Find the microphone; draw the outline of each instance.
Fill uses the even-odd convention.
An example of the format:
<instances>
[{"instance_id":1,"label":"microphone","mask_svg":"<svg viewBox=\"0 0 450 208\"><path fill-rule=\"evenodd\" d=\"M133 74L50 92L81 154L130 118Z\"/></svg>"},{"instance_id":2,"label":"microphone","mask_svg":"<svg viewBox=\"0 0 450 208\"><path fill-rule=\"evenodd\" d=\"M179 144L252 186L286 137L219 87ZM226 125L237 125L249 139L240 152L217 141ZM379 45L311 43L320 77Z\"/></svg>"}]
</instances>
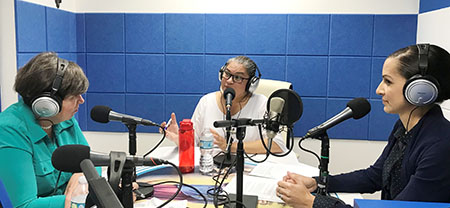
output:
<instances>
[{"instance_id":1,"label":"microphone","mask_svg":"<svg viewBox=\"0 0 450 208\"><path fill-rule=\"evenodd\" d=\"M140 124L146 126L159 126L159 125L149 120L133 116L123 114L112 111L110 107L101 105L97 105L92 108L90 113L91 117L91 119L97 122L103 123L107 123L110 121L119 121L128 124L133 124L131 123Z\"/></svg>"},{"instance_id":2,"label":"microphone","mask_svg":"<svg viewBox=\"0 0 450 208\"><path fill-rule=\"evenodd\" d=\"M370 103L364 98L355 98L347 103L347 107L342 111L333 117L318 126L315 127L311 129L306 133L305 137L314 137L322 133L326 130L352 117L355 119L359 119L363 117L370 112L371 108Z\"/></svg>"},{"instance_id":3,"label":"microphone","mask_svg":"<svg viewBox=\"0 0 450 208\"><path fill-rule=\"evenodd\" d=\"M275 137L279 130L280 120L280 115L283 109L285 101L283 98L279 97L273 97L270 101L270 106L269 117L267 121L266 130L267 136L269 140L269 144L270 146L272 142L271 142L274 137Z\"/></svg>"},{"instance_id":4,"label":"microphone","mask_svg":"<svg viewBox=\"0 0 450 208\"><path fill-rule=\"evenodd\" d=\"M57 169L64 172L82 172L80 165L81 162L86 159L90 159L95 166L109 166L111 162L110 156L102 153L91 152L89 146L81 145L65 145L59 147L53 152L51 160L52 160L52 165ZM146 158L134 156L127 156L126 161L132 162L137 166L155 166L163 164L168 164L168 161L160 159L150 157Z\"/></svg>"},{"instance_id":5,"label":"microphone","mask_svg":"<svg viewBox=\"0 0 450 208\"><path fill-rule=\"evenodd\" d=\"M123 206L119 200L117 196L110 185L105 178L101 177L100 176L97 171L94 167L93 163L89 159L85 159L80 163L80 167L85 177L89 184L89 190L90 192L88 196L88 200L86 202L86 206L90 203L94 203L96 205L100 207L123 208ZM91 207L90 205L85 207Z\"/></svg>"},{"instance_id":6,"label":"microphone","mask_svg":"<svg viewBox=\"0 0 450 208\"><path fill-rule=\"evenodd\" d=\"M232 88L227 88L226 90L225 88L224 94L223 94L226 101L226 106L228 112L232 105L232 100L234 99L235 95L235 90Z\"/></svg>"}]
</instances>

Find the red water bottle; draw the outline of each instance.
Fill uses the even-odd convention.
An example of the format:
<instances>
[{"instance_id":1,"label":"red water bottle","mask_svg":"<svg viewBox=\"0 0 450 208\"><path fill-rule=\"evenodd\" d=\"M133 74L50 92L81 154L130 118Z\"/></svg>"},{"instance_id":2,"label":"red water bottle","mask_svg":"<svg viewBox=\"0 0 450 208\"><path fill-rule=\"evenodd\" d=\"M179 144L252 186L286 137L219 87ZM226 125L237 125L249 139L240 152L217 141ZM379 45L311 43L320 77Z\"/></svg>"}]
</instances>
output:
<instances>
[{"instance_id":1,"label":"red water bottle","mask_svg":"<svg viewBox=\"0 0 450 208\"><path fill-rule=\"evenodd\" d=\"M194 171L194 133L193 124L190 119L184 119L184 120L180 122L179 133L179 168L182 173L189 173Z\"/></svg>"}]
</instances>

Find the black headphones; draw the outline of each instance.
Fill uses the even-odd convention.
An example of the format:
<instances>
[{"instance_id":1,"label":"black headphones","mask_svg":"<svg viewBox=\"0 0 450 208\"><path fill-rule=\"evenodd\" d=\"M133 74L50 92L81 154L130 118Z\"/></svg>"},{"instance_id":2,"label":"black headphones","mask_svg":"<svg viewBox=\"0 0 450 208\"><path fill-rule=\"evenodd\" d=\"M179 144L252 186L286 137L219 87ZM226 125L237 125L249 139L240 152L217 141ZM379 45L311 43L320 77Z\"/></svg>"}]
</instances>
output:
<instances>
[{"instance_id":1,"label":"black headphones","mask_svg":"<svg viewBox=\"0 0 450 208\"><path fill-rule=\"evenodd\" d=\"M62 99L57 93L60 89L65 71L70 63L65 59L57 57L57 71L56 76L53 82L50 92L44 92L33 99L31 103L31 108L33 112L37 115L41 117L51 117L57 115L61 111L62 105Z\"/></svg>"},{"instance_id":2,"label":"black headphones","mask_svg":"<svg viewBox=\"0 0 450 208\"><path fill-rule=\"evenodd\" d=\"M403 90L404 95L407 101L411 104L416 106L420 106L427 105L433 103L437 99L439 91L439 84L437 80L433 77L427 74L429 49L430 45L428 44L417 44L418 52L418 66L421 74L417 74L408 79L405 84Z\"/></svg>"},{"instance_id":3,"label":"black headphones","mask_svg":"<svg viewBox=\"0 0 450 208\"><path fill-rule=\"evenodd\" d=\"M261 74L259 68L258 68L255 63L256 71L258 72L258 76L253 75L253 76L249 78L247 83L245 89L247 92L252 93L255 91L258 86L260 78L261 78ZM223 74L228 64L229 63L226 63L220 68L219 73L219 81L221 81L223 76Z\"/></svg>"}]
</instances>

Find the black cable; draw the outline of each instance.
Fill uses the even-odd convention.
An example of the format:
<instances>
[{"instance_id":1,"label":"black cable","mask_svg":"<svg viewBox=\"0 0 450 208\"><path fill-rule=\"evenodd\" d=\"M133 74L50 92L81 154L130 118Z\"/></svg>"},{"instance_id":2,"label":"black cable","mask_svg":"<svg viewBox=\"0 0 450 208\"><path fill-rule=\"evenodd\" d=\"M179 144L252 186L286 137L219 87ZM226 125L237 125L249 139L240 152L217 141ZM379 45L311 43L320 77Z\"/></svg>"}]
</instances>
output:
<instances>
[{"instance_id":1,"label":"black cable","mask_svg":"<svg viewBox=\"0 0 450 208\"><path fill-rule=\"evenodd\" d=\"M145 157L151 153L158 147L159 147L159 146L164 140L166 136L166 130L160 126L159 126L163 131L163 136L159 142L149 151L142 156Z\"/></svg>"},{"instance_id":2,"label":"black cable","mask_svg":"<svg viewBox=\"0 0 450 208\"><path fill-rule=\"evenodd\" d=\"M207 207L207 199L198 189L193 186L188 184L182 183L183 186L186 186L192 189L198 193L203 199L205 204L204 203L204 208ZM180 182L174 181L165 181L161 182L154 184L146 186L144 187L151 187L160 185L168 183L173 183L180 184Z\"/></svg>"},{"instance_id":3,"label":"black cable","mask_svg":"<svg viewBox=\"0 0 450 208\"><path fill-rule=\"evenodd\" d=\"M314 152L305 148L302 147L301 144L305 139L308 139L305 137L301 137L301 138L298 144L299 144L299 148L304 151L312 154L318 159L319 163L319 165L321 165L321 161L319 156Z\"/></svg>"},{"instance_id":4,"label":"black cable","mask_svg":"<svg viewBox=\"0 0 450 208\"><path fill-rule=\"evenodd\" d=\"M168 164L172 166L176 169L179 176L180 180L178 183L180 184L177 191L176 191L174 195L165 202L159 206L158 207L158 208L162 207L166 205L175 198L181 190L183 183L183 178L181 173L178 167L172 163L167 161L166 164Z\"/></svg>"},{"instance_id":5,"label":"black cable","mask_svg":"<svg viewBox=\"0 0 450 208\"><path fill-rule=\"evenodd\" d=\"M412 111L411 109L410 115L409 113L408 120L407 121L405 131L406 129L405 134L409 133L408 132L408 127L412 114L415 110L419 108L419 106L416 106Z\"/></svg>"},{"instance_id":6,"label":"black cable","mask_svg":"<svg viewBox=\"0 0 450 208\"><path fill-rule=\"evenodd\" d=\"M55 194L57 190L58 185L60 178L62 172L60 170L55 184L55 185L52 195L56 195Z\"/></svg>"},{"instance_id":7,"label":"black cable","mask_svg":"<svg viewBox=\"0 0 450 208\"><path fill-rule=\"evenodd\" d=\"M228 193L222 189L223 184L226 178L229 176L230 172L235 165L236 164L236 160L234 160L230 167L228 169L224 174L222 178L222 180L219 184L220 176L222 171L225 167L223 165L223 160L219 167L219 170L218 175L213 176L213 180L215 181L215 185L213 189L210 189L206 192L210 195L213 195L213 202L215 207L218 207L219 205L223 205L224 202L219 203L218 201L220 196L220 201L225 201L225 199L228 203L232 203L231 202L228 196ZM219 195L220 192L223 192L224 194ZM212 194L209 192L214 191Z\"/></svg>"}]
</instances>

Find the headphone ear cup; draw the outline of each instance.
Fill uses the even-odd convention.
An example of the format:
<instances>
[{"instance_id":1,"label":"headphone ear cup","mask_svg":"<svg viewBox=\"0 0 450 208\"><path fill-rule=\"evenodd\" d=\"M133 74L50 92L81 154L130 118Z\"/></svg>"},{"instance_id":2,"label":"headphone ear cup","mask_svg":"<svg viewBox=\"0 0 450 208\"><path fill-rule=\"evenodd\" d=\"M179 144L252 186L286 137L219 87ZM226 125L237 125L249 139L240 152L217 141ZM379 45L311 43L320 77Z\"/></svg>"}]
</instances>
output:
<instances>
[{"instance_id":1,"label":"headphone ear cup","mask_svg":"<svg viewBox=\"0 0 450 208\"><path fill-rule=\"evenodd\" d=\"M255 91L259 84L259 82L260 78L255 76L253 77L249 80L248 81L246 88L247 92L252 93Z\"/></svg>"},{"instance_id":2,"label":"headphone ear cup","mask_svg":"<svg viewBox=\"0 0 450 208\"><path fill-rule=\"evenodd\" d=\"M223 72L224 71L220 70L218 76L219 81L221 81L222 80Z\"/></svg>"},{"instance_id":3,"label":"headphone ear cup","mask_svg":"<svg viewBox=\"0 0 450 208\"><path fill-rule=\"evenodd\" d=\"M438 83L434 78L429 76L416 75L407 80L404 86L403 91L406 100L411 104L417 106L421 106L430 104L434 102L437 98L439 91L439 87Z\"/></svg>"},{"instance_id":4,"label":"headphone ear cup","mask_svg":"<svg viewBox=\"0 0 450 208\"><path fill-rule=\"evenodd\" d=\"M53 96L49 93L48 92L42 94L34 99L31 104L31 106L32 112L41 117L52 117L56 115L61 111L62 101L59 97L55 96Z\"/></svg>"}]
</instances>

